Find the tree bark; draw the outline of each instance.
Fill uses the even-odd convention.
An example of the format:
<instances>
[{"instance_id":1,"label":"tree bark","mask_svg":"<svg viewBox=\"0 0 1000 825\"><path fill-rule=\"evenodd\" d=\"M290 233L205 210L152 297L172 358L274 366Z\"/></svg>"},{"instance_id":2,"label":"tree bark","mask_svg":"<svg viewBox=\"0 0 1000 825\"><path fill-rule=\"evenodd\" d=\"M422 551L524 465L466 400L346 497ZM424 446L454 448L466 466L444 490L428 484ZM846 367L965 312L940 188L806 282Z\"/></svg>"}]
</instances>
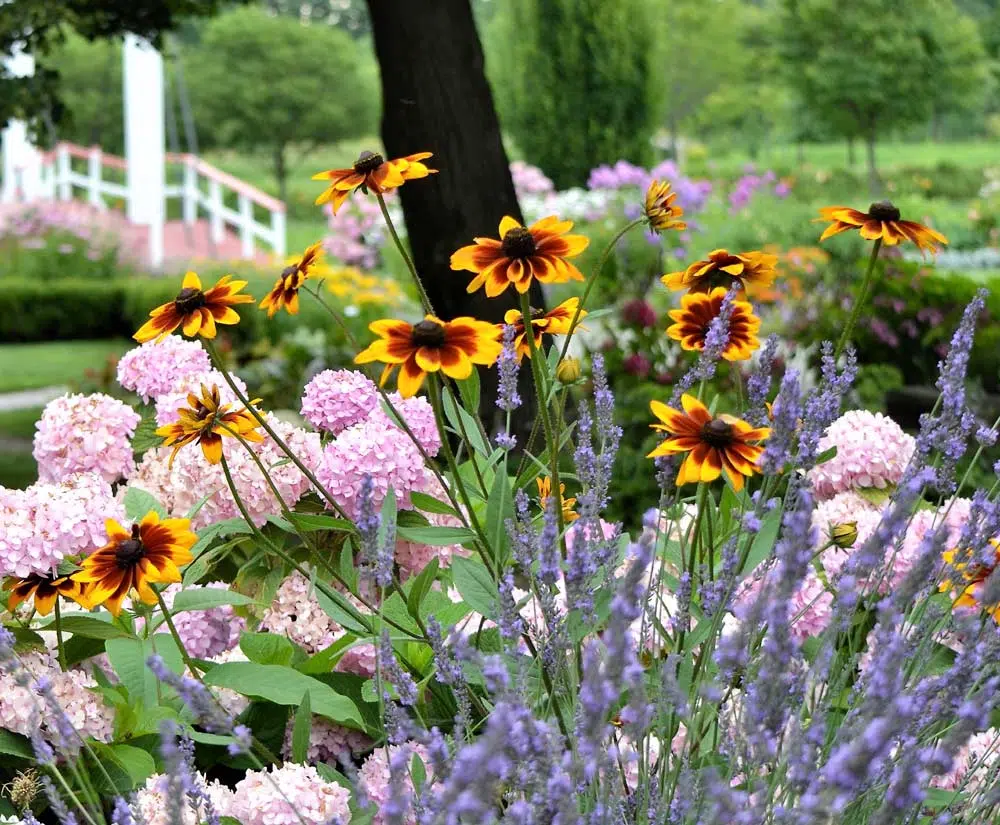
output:
<instances>
[{"instance_id":1,"label":"tree bark","mask_svg":"<svg viewBox=\"0 0 1000 825\"><path fill-rule=\"evenodd\" d=\"M434 152L429 164L440 172L425 179L409 183L398 189L415 266L436 313L444 319L466 315L501 323L505 311L519 304L512 286L500 298L488 299L482 290L470 295L465 291L473 273L450 271L449 258L457 248L472 243L474 236L495 236L501 218L507 214L523 222L500 133L499 122L484 68L484 59L469 0L368 0L376 53L380 68L383 97L382 139L389 157L399 157L422 151ZM496 420L496 369L480 369L482 392L481 414L488 425ZM520 371L522 405L514 428L521 433L534 417L529 368ZM543 307L541 288L536 282L530 293L532 307Z\"/></svg>"}]
</instances>

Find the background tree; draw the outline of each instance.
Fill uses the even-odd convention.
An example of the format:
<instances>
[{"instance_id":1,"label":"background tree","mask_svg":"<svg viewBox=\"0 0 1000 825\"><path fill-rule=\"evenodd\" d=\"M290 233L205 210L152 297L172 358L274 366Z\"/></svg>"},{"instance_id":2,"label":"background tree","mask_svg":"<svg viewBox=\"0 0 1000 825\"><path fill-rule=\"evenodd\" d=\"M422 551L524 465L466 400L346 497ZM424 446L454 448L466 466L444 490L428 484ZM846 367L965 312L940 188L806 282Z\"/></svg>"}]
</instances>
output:
<instances>
[{"instance_id":1,"label":"background tree","mask_svg":"<svg viewBox=\"0 0 1000 825\"><path fill-rule=\"evenodd\" d=\"M369 52L336 27L303 24L292 17L272 16L259 9L247 8L224 14L206 25L199 43L186 59L186 73L200 139L210 144L267 151L271 157L281 199L287 200L287 155L290 149L372 134L375 126L378 100L374 68Z\"/></svg>"},{"instance_id":2,"label":"background tree","mask_svg":"<svg viewBox=\"0 0 1000 825\"><path fill-rule=\"evenodd\" d=\"M651 82L657 82L651 59L651 33L646 3L639 0L510 0L497 10L486 40L491 46L492 76L504 125L527 161L540 166L560 189L585 183L591 167L624 158L637 163L647 162L654 125L650 110Z\"/></svg>"}]
</instances>

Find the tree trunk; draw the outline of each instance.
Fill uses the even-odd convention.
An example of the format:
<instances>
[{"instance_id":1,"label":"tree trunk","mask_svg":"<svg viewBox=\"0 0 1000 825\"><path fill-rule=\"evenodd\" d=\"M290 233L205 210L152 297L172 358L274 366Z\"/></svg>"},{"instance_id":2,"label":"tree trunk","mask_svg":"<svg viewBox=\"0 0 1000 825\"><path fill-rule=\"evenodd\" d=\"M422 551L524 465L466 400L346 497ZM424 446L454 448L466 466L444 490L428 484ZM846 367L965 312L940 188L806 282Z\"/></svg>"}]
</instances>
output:
<instances>
[{"instance_id":1,"label":"tree trunk","mask_svg":"<svg viewBox=\"0 0 1000 825\"><path fill-rule=\"evenodd\" d=\"M276 145L273 154L274 174L277 182L280 200L287 204L288 202L287 179L287 169L285 149L284 145Z\"/></svg>"},{"instance_id":2,"label":"tree trunk","mask_svg":"<svg viewBox=\"0 0 1000 825\"><path fill-rule=\"evenodd\" d=\"M870 192L873 197L877 197L880 193L881 189L881 183L877 169L876 148L876 134L874 129L870 129L866 137L866 150Z\"/></svg>"},{"instance_id":3,"label":"tree trunk","mask_svg":"<svg viewBox=\"0 0 1000 825\"><path fill-rule=\"evenodd\" d=\"M499 298L488 299L482 290L470 295L465 291L473 273L450 271L449 258L457 248L472 243L474 236L495 236L502 216L521 217L491 91L484 70L484 59L469 0L436 0L422 3L411 0L368 0L376 53L380 68L383 97L382 138L389 158L424 151L434 152L429 164L441 172L426 179L409 183L398 189L415 266L436 313L445 319L466 315L500 323L506 310L518 305L517 293L511 287ZM493 368L480 370L482 389L481 413L487 426L498 420L495 404L497 373ZM520 370L521 396L525 401L514 427L521 433L534 420L530 369ZM544 299L537 282L530 292L531 306L542 308Z\"/></svg>"},{"instance_id":4,"label":"tree trunk","mask_svg":"<svg viewBox=\"0 0 1000 825\"><path fill-rule=\"evenodd\" d=\"M846 139L847 155L847 163L849 168L853 169L856 163L856 159L855 144L853 135L849 135Z\"/></svg>"}]
</instances>

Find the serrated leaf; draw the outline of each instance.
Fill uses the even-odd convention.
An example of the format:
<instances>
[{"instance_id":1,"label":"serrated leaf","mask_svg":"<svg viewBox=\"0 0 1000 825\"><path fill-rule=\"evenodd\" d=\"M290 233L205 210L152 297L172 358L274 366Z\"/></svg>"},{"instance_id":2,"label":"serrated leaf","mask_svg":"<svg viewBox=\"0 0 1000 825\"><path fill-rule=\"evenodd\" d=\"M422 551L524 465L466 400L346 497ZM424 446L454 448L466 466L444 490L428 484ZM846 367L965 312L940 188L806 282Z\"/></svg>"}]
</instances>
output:
<instances>
[{"instance_id":1,"label":"serrated leaf","mask_svg":"<svg viewBox=\"0 0 1000 825\"><path fill-rule=\"evenodd\" d=\"M123 501L124 508L127 518L134 522L138 522L149 512L154 511L162 518L168 518L168 512L152 494L138 487L129 487L126 491Z\"/></svg>"},{"instance_id":2,"label":"serrated leaf","mask_svg":"<svg viewBox=\"0 0 1000 825\"><path fill-rule=\"evenodd\" d=\"M158 427L154 414L144 415L137 426L131 441L132 450L135 455L139 456L151 449L161 446L164 439L155 432Z\"/></svg>"},{"instance_id":3,"label":"serrated leaf","mask_svg":"<svg viewBox=\"0 0 1000 825\"><path fill-rule=\"evenodd\" d=\"M310 692L307 690L304 694L300 704L295 712L292 736L292 760L298 763L305 764L307 760L310 741L310 735L312 724L312 718Z\"/></svg>"}]
</instances>

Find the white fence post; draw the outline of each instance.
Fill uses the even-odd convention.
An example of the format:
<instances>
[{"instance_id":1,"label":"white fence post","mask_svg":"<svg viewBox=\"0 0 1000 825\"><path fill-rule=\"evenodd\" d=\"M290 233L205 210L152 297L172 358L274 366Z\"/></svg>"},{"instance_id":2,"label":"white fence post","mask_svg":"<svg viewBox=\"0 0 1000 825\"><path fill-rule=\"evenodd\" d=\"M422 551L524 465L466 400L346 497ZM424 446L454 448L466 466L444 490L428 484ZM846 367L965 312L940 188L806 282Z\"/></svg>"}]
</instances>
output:
<instances>
[{"instance_id":1,"label":"white fence post","mask_svg":"<svg viewBox=\"0 0 1000 825\"><path fill-rule=\"evenodd\" d=\"M271 214L272 244L274 255L281 259L285 258L286 252L286 216L283 210L273 210Z\"/></svg>"},{"instance_id":2,"label":"white fence post","mask_svg":"<svg viewBox=\"0 0 1000 825\"><path fill-rule=\"evenodd\" d=\"M2 166L3 178L0 187L0 202L31 201L43 195L41 176L42 155L31 142L26 123L11 119L0 135L2 146ZM35 63L32 56L15 48L9 56L0 59L7 72L13 77L28 77L34 75ZM0 6L5 4L0 0Z\"/></svg>"},{"instance_id":3,"label":"white fence post","mask_svg":"<svg viewBox=\"0 0 1000 825\"><path fill-rule=\"evenodd\" d=\"M196 223L198 207L198 194L196 162L194 156L186 155L184 160L182 194L182 214L184 223L190 225Z\"/></svg>"},{"instance_id":4,"label":"white fence post","mask_svg":"<svg viewBox=\"0 0 1000 825\"><path fill-rule=\"evenodd\" d=\"M68 146L63 143L57 144L56 155L56 179L58 196L59 200L68 201L72 198L72 185L70 180L71 168L71 159Z\"/></svg>"},{"instance_id":5,"label":"white fence post","mask_svg":"<svg viewBox=\"0 0 1000 825\"><path fill-rule=\"evenodd\" d=\"M209 190L210 212L209 216L210 224L210 235L211 239L214 244L219 244L223 241L224 233L224 226L222 213L223 203L220 184L217 180L209 178Z\"/></svg>"},{"instance_id":6,"label":"white fence post","mask_svg":"<svg viewBox=\"0 0 1000 825\"><path fill-rule=\"evenodd\" d=\"M240 224L241 254L244 259L251 259L254 255L253 218L253 206L252 202L247 195L240 193L238 200L239 204Z\"/></svg>"},{"instance_id":7,"label":"white fence post","mask_svg":"<svg viewBox=\"0 0 1000 825\"><path fill-rule=\"evenodd\" d=\"M88 185L87 190L88 198L88 202L92 205L102 210L106 208L101 192L102 174L102 153L100 147L95 145L90 147L88 157Z\"/></svg>"}]
</instances>

